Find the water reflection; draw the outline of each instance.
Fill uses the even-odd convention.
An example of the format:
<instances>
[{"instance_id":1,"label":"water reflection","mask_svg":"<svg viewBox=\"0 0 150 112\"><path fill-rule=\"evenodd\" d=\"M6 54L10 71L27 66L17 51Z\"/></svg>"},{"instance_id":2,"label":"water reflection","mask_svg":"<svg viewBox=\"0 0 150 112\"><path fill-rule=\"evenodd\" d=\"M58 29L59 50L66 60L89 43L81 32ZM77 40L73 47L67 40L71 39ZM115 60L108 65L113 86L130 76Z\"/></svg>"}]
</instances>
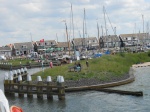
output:
<instances>
[{"instance_id":1,"label":"water reflection","mask_svg":"<svg viewBox=\"0 0 150 112\"><path fill-rule=\"evenodd\" d=\"M105 92L92 91L69 93L66 94L66 100L64 101L59 101L57 96L54 96L54 97L53 101L51 101L47 100L45 95L43 100L35 98L37 97L35 96L31 99L26 97L26 95L24 98L20 98L16 95L15 97L8 96L9 104L12 105L16 105L22 107L25 112L148 112L150 109L150 103L149 105L150 99L150 87L149 83L150 81L150 77L149 72L150 74L150 69L147 67L143 68L141 68L135 69L135 76L136 78L134 82L129 84L117 87L112 88L115 89L125 90L138 91L143 91L144 95L143 97L132 96L128 95L121 95L113 93L114 94L103 93ZM0 88L4 87L3 86L3 75L6 71L1 71L0 80L0 84L1 82ZM33 70L29 70L29 73L33 73L40 69L31 69Z\"/></svg>"}]
</instances>

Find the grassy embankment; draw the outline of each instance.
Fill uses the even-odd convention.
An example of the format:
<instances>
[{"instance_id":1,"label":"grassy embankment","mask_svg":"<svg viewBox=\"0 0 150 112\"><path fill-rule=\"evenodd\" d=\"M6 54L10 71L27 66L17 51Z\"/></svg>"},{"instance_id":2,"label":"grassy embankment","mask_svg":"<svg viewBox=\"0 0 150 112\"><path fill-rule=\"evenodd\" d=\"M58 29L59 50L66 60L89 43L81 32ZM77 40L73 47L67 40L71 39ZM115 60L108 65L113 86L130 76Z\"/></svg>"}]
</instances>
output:
<instances>
[{"instance_id":1,"label":"grassy embankment","mask_svg":"<svg viewBox=\"0 0 150 112\"><path fill-rule=\"evenodd\" d=\"M105 55L99 58L97 58L89 60L89 68L86 67L85 60L80 61L82 68L81 72L69 72L68 67L73 65L75 63L60 66L52 68L52 69L49 68L44 70L44 73L42 73L42 71L37 73L32 76L33 80L37 80L36 79L37 76L41 76L43 79L47 77L47 76L51 76L52 78L52 80L56 80L56 78L59 74L60 75L64 76L65 80L78 80L82 78L97 78L103 81L108 80L109 80L113 77L121 77L126 74L128 73L129 69L133 64L141 62L146 62L150 61L150 52L148 53L124 53L113 55ZM149 57L148 55L149 53Z\"/></svg>"}]
</instances>

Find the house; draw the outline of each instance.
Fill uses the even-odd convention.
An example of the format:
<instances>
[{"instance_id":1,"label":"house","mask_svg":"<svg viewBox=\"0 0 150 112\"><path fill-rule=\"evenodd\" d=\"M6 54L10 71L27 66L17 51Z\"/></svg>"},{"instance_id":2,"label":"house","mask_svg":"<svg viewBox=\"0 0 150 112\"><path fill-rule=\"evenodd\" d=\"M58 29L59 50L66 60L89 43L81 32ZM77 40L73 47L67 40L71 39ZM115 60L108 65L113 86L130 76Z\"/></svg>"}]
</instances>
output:
<instances>
[{"instance_id":1,"label":"house","mask_svg":"<svg viewBox=\"0 0 150 112\"><path fill-rule=\"evenodd\" d=\"M74 43L75 49L89 48L97 48L99 46L98 41L96 37L90 37L86 38L75 38L71 41Z\"/></svg>"},{"instance_id":2,"label":"house","mask_svg":"<svg viewBox=\"0 0 150 112\"><path fill-rule=\"evenodd\" d=\"M11 57L12 55L12 48L9 46L2 46L4 47L0 47L0 55L5 55L7 57Z\"/></svg>"},{"instance_id":3,"label":"house","mask_svg":"<svg viewBox=\"0 0 150 112\"><path fill-rule=\"evenodd\" d=\"M137 45L142 45L144 42L146 44L147 42L147 45L150 41L149 37L149 33L137 33L133 34L120 34L120 36L124 42L128 45L134 45L132 46Z\"/></svg>"},{"instance_id":4,"label":"house","mask_svg":"<svg viewBox=\"0 0 150 112\"><path fill-rule=\"evenodd\" d=\"M39 52L44 52L46 49L54 47L58 44L57 43L55 40L44 40L42 41L36 41L36 45L38 53Z\"/></svg>"},{"instance_id":5,"label":"house","mask_svg":"<svg viewBox=\"0 0 150 112\"><path fill-rule=\"evenodd\" d=\"M12 55L16 56L23 55L27 55L34 51L34 47L32 43L33 42L24 42L22 43L14 43L12 49Z\"/></svg>"},{"instance_id":6,"label":"house","mask_svg":"<svg viewBox=\"0 0 150 112\"><path fill-rule=\"evenodd\" d=\"M108 48L118 47L120 45L120 41L117 35L110 35L106 36L101 36L100 39L100 46L102 46L103 48L110 47ZM101 45L102 44L104 45Z\"/></svg>"},{"instance_id":7,"label":"house","mask_svg":"<svg viewBox=\"0 0 150 112\"><path fill-rule=\"evenodd\" d=\"M71 50L71 46L72 46L70 42L68 43L68 42L58 42L57 45L58 48L62 48L65 51L69 50L69 47L70 47ZM68 44L70 44L68 45ZM68 46L70 46L68 47Z\"/></svg>"}]
</instances>

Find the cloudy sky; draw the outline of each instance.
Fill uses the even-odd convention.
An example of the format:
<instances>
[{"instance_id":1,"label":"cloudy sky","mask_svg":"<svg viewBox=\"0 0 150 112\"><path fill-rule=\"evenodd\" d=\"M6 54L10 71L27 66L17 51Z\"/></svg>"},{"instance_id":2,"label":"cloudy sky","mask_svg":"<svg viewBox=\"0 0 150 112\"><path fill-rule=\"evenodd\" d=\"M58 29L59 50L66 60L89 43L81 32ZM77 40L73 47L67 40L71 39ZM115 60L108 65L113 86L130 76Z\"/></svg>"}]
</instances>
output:
<instances>
[{"instance_id":1,"label":"cloudy sky","mask_svg":"<svg viewBox=\"0 0 150 112\"><path fill-rule=\"evenodd\" d=\"M145 32L149 30L148 24L150 17L150 0L0 0L0 46L12 43L23 42L28 42L32 40L35 41L39 41L40 39L51 40L66 41L65 26L65 22L62 21L65 20L67 25L70 38L73 38L73 29L71 24L70 26L71 20L71 3L72 5L73 16L74 30L74 38L83 37L83 29L84 7L85 9L85 15L87 34L86 36L93 37L93 36L97 37L97 24L98 22L100 29L101 25L105 36L107 28L107 34L110 35L114 34L112 27L115 28L116 26L116 31L117 35L122 34L128 33L143 32L143 28ZM107 13L104 21L104 15L103 6L104 6ZM100 35L102 35L102 28L100 30ZM105 26L105 19L106 21L106 29ZM143 24L144 21L144 26Z\"/></svg>"}]
</instances>

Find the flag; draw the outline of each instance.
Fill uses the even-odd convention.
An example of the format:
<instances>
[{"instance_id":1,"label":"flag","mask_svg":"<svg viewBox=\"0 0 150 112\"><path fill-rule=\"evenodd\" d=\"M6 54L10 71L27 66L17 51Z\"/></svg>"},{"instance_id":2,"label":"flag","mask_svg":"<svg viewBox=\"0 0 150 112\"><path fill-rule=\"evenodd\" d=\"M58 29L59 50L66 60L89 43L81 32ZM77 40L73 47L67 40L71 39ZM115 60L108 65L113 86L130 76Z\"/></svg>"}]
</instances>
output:
<instances>
[{"instance_id":1,"label":"flag","mask_svg":"<svg viewBox=\"0 0 150 112\"><path fill-rule=\"evenodd\" d=\"M44 39L41 39L40 42L44 42Z\"/></svg>"}]
</instances>

